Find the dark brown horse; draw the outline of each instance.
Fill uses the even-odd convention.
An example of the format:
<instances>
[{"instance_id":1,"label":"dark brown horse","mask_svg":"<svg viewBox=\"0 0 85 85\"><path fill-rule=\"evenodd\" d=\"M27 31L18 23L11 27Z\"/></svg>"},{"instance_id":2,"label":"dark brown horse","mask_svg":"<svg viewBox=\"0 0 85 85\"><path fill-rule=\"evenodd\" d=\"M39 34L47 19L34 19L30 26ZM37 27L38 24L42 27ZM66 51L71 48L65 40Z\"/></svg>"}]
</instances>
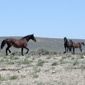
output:
<instances>
[{"instance_id":1,"label":"dark brown horse","mask_svg":"<svg viewBox=\"0 0 85 85\"><path fill-rule=\"evenodd\" d=\"M7 44L6 53L7 56L8 54L8 50L11 54L10 47L12 46L17 48L21 48L21 53L23 56L23 49L25 48L27 50L26 55L28 53L29 49L27 47L27 43L30 39L36 42L36 39L33 34L29 35L26 35L28 36L23 37L20 39L9 38L2 41L1 46L1 48L2 50L5 45L6 44Z\"/></svg>"},{"instance_id":2,"label":"dark brown horse","mask_svg":"<svg viewBox=\"0 0 85 85\"><path fill-rule=\"evenodd\" d=\"M72 40L73 44L72 42L73 53L75 53L75 48L79 48L82 53L82 44L84 46L85 45L84 42L73 42Z\"/></svg>"}]
</instances>

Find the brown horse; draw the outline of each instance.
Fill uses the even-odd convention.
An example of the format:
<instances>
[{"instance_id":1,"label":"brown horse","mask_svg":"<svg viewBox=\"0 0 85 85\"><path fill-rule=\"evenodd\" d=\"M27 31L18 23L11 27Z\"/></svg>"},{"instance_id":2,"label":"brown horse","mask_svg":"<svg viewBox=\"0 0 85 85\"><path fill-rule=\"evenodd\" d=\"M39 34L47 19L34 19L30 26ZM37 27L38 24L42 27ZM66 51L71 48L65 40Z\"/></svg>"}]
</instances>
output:
<instances>
[{"instance_id":1,"label":"brown horse","mask_svg":"<svg viewBox=\"0 0 85 85\"><path fill-rule=\"evenodd\" d=\"M6 53L7 56L8 54L8 50L11 54L10 47L12 46L17 48L21 48L21 53L23 56L23 49L25 48L27 50L26 55L28 53L29 49L27 47L27 42L31 39L36 42L36 39L33 34L29 35L26 35L28 36L23 37L20 39L9 38L2 41L1 46L1 48L2 50L5 45L6 44L7 44Z\"/></svg>"},{"instance_id":2,"label":"brown horse","mask_svg":"<svg viewBox=\"0 0 85 85\"><path fill-rule=\"evenodd\" d=\"M84 42L76 42L76 43L72 41L72 43L73 53L75 53L75 48L79 48L82 53L82 44L84 46L85 45Z\"/></svg>"}]
</instances>

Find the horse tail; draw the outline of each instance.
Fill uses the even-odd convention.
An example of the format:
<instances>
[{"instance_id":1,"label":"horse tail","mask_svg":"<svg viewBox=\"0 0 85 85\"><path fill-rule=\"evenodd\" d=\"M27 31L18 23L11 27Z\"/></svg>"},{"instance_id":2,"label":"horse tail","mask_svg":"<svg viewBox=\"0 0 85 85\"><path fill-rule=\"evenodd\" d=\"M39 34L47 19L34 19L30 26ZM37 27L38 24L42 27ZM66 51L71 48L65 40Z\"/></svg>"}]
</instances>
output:
<instances>
[{"instance_id":1,"label":"horse tail","mask_svg":"<svg viewBox=\"0 0 85 85\"><path fill-rule=\"evenodd\" d=\"M3 49L3 48L7 42L6 43L6 39L2 41L1 44L1 49Z\"/></svg>"}]
</instances>

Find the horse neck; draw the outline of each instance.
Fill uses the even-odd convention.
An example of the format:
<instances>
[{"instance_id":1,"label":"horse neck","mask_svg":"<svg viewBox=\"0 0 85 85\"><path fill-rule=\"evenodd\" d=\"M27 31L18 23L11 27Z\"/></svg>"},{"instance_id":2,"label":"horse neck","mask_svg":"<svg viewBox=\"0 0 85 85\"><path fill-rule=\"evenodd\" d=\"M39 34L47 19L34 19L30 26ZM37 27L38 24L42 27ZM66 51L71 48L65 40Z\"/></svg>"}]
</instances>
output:
<instances>
[{"instance_id":1,"label":"horse neck","mask_svg":"<svg viewBox=\"0 0 85 85\"><path fill-rule=\"evenodd\" d=\"M63 41L66 43L68 43L68 40Z\"/></svg>"},{"instance_id":2,"label":"horse neck","mask_svg":"<svg viewBox=\"0 0 85 85\"><path fill-rule=\"evenodd\" d=\"M31 37L27 38L29 37L25 38L22 39L24 39L28 42L30 39L31 41Z\"/></svg>"},{"instance_id":3,"label":"horse neck","mask_svg":"<svg viewBox=\"0 0 85 85\"><path fill-rule=\"evenodd\" d=\"M30 38L25 39L27 40L27 42L32 39Z\"/></svg>"}]
</instances>

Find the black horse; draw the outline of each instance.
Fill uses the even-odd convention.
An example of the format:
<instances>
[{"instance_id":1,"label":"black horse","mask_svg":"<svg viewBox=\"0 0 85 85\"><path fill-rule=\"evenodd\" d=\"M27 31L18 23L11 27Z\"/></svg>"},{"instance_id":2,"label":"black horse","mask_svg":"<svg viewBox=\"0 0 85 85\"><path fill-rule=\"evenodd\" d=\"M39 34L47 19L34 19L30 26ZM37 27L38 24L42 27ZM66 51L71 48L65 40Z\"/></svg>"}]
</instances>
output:
<instances>
[{"instance_id":1,"label":"black horse","mask_svg":"<svg viewBox=\"0 0 85 85\"><path fill-rule=\"evenodd\" d=\"M68 40L65 36L64 39L64 46L65 50L64 53L68 52L69 50L71 52L72 47L73 43L73 41L72 40Z\"/></svg>"},{"instance_id":2,"label":"black horse","mask_svg":"<svg viewBox=\"0 0 85 85\"><path fill-rule=\"evenodd\" d=\"M33 34L29 35L28 35L24 37L23 37L20 39L16 39L12 38L4 39L1 44L1 48L2 50L5 45L6 44L7 44L6 53L7 56L8 54L8 50L11 54L10 47L12 46L17 48L21 48L21 53L23 56L23 50L24 48L28 51L25 53L27 54L29 50L27 47L27 42L31 39L36 42L36 39Z\"/></svg>"}]
</instances>

